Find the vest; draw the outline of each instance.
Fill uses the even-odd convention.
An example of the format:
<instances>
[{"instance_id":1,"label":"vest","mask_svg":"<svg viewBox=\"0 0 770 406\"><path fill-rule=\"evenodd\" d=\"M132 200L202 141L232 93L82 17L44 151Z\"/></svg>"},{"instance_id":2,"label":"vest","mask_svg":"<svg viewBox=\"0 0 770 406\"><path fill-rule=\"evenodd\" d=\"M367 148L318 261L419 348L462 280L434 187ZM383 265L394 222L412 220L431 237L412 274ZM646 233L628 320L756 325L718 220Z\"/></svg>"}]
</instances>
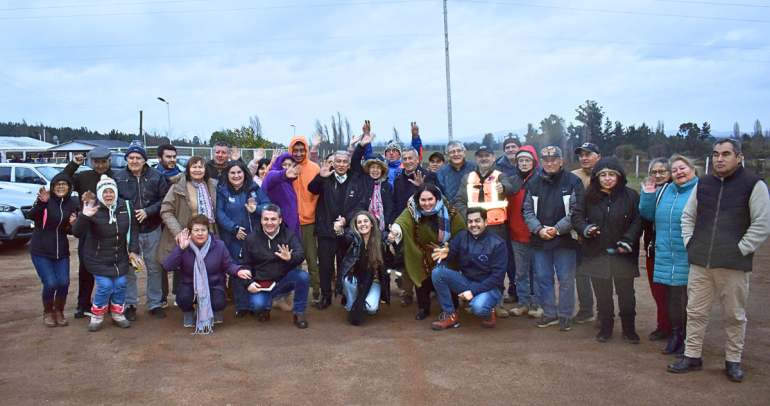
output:
<instances>
[{"instance_id":1,"label":"vest","mask_svg":"<svg viewBox=\"0 0 770 406\"><path fill-rule=\"evenodd\" d=\"M697 191L697 209L694 232L687 246L689 263L709 268L724 268L733 270L752 271L753 253L743 257L738 245L751 223L749 205L750 197L757 182L762 180L756 175L740 167L731 176L721 179L716 176L707 176L699 180Z\"/></svg>"},{"instance_id":2,"label":"vest","mask_svg":"<svg viewBox=\"0 0 770 406\"><path fill-rule=\"evenodd\" d=\"M468 201L468 208L475 207L480 207L487 210L487 221L488 225L497 225L504 224L507 219L507 208L508 204L506 200L499 197L496 188L501 171L495 170L482 180L477 172L475 171L469 173L467 188Z\"/></svg>"}]
</instances>

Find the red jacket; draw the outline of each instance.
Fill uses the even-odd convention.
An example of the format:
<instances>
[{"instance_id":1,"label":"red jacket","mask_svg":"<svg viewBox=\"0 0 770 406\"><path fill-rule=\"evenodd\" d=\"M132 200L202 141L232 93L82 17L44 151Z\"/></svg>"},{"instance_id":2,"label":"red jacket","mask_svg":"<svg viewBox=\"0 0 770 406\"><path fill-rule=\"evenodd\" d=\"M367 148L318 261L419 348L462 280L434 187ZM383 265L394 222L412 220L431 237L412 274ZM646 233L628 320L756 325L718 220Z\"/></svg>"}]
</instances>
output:
<instances>
[{"instance_id":1,"label":"red jacket","mask_svg":"<svg viewBox=\"0 0 770 406\"><path fill-rule=\"evenodd\" d=\"M517 159L520 152L527 151L531 153L534 158L534 166L526 179L520 179L518 175L510 179L515 187L520 186L519 191L507 197L508 203L508 223L510 231L510 236L511 240L523 243L529 243L531 235L529 229L525 223L522 214L522 205L524 197L526 193L526 183L536 172L539 164L538 162L537 153L533 147L529 145L524 145L517 154Z\"/></svg>"}]
</instances>

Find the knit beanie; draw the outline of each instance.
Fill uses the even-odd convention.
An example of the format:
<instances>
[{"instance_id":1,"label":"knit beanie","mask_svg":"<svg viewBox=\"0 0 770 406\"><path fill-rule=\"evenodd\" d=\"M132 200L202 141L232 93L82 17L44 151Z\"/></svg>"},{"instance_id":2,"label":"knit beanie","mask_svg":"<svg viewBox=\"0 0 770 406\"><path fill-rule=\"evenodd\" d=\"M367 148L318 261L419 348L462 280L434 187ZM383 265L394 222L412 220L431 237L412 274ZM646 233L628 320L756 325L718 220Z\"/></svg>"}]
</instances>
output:
<instances>
[{"instance_id":1,"label":"knit beanie","mask_svg":"<svg viewBox=\"0 0 770 406\"><path fill-rule=\"evenodd\" d=\"M517 159L521 157L525 157L530 158L534 163L535 159L534 156L530 151L524 150L519 150L516 155L516 159Z\"/></svg>"},{"instance_id":2,"label":"knit beanie","mask_svg":"<svg viewBox=\"0 0 770 406\"><path fill-rule=\"evenodd\" d=\"M605 172L609 172L614 173L620 178L622 178L623 175L618 171L610 168L609 167L605 167L598 171L595 176L598 177L603 173Z\"/></svg>"},{"instance_id":3,"label":"knit beanie","mask_svg":"<svg viewBox=\"0 0 770 406\"><path fill-rule=\"evenodd\" d=\"M386 151L389 149L396 149L399 153L400 155L402 152L402 147L400 143L398 141L392 140L387 144Z\"/></svg>"},{"instance_id":4,"label":"knit beanie","mask_svg":"<svg viewBox=\"0 0 770 406\"><path fill-rule=\"evenodd\" d=\"M503 142L503 149L509 144L513 143L517 145L520 149L521 145L520 141L517 140L519 139L514 138L510 137L512 138L506 138Z\"/></svg>"},{"instance_id":5,"label":"knit beanie","mask_svg":"<svg viewBox=\"0 0 770 406\"><path fill-rule=\"evenodd\" d=\"M116 202L117 200L118 191L116 182L111 178L103 174L100 180L97 184L97 192L96 194L99 201L106 206L103 197L103 192L108 189L112 189L116 196Z\"/></svg>"},{"instance_id":6,"label":"knit beanie","mask_svg":"<svg viewBox=\"0 0 770 406\"><path fill-rule=\"evenodd\" d=\"M130 143L129 147L124 156L127 159L130 154L135 152L140 154L146 161L148 158L146 150L144 144L139 140L134 140Z\"/></svg>"}]
</instances>

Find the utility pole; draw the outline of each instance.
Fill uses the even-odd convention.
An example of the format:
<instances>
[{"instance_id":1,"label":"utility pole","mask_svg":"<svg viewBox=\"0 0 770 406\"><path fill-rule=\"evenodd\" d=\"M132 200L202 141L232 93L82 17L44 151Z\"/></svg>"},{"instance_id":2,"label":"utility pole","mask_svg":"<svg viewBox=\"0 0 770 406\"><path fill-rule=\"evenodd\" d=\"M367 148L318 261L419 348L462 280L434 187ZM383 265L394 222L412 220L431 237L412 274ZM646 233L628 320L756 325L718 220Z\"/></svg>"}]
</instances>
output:
<instances>
[{"instance_id":1,"label":"utility pole","mask_svg":"<svg viewBox=\"0 0 770 406\"><path fill-rule=\"evenodd\" d=\"M140 128L139 135L144 137L144 142L146 148L147 146L146 136L143 132L143 111L140 111Z\"/></svg>"},{"instance_id":2,"label":"utility pole","mask_svg":"<svg viewBox=\"0 0 770 406\"><path fill-rule=\"evenodd\" d=\"M452 129L452 114L451 97L450 74L449 49L448 36L447 13L447 0L443 0L444 14L445 42L446 71L447 89L447 99L448 121L448 139L450 142L453 138Z\"/></svg>"}]
</instances>

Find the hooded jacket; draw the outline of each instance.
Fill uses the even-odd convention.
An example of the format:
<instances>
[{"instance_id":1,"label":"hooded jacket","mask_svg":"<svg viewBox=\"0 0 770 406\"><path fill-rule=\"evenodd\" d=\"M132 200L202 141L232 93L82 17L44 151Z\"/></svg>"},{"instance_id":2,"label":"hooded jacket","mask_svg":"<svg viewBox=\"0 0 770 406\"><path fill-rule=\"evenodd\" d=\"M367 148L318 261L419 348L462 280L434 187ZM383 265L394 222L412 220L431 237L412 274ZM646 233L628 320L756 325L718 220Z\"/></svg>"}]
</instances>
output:
<instances>
[{"instance_id":1,"label":"hooded jacket","mask_svg":"<svg viewBox=\"0 0 770 406\"><path fill-rule=\"evenodd\" d=\"M145 163L142 169L141 175L138 177L132 174L128 168L116 172L113 178L117 184L119 198L129 201L132 211L144 209L148 218L139 224L139 233L148 233L153 231L159 227L161 223L160 212L161 204L169 189L169 187L164 175L158 170Z\"/></svg>"},{"instance_id":2,"label":"hooded jacket","mask_svg":"<svg viewBox=\"0 0 770 406\"><path fill-rule=\"evenodd\" d=\"M272 239L266 234L260 223L255 231L248 235L240 263L242 268L251 271L252 276L251 280L242 280L247 288L253 281L278 281L291 271L299 267L306 258L299 238L282 222L279 226L279 231ZM278 245L287 245L292 252L290 260L286 262L275 254L279 252ZM237 271L228 273L237 279Z\"/></svg>"},{"instance_id":3,"label":"hooded jacket","mask_svg":"<svg viewBox=\"0 0 770 406\"><path fill-rule=\"evenodd\" d=\"M74 237L85 238L82 258L88 271L93 275L113 278L125 275L129 272L129 262L128 251L138 254L140 253L139 239L139 224L133 214L128 212L128 208L125 200L118 198L115 213L116 222L109 223L110 218L109 209L100 202L98 211L91 217L85 216L81 211L72 229Z\"/></svg>"},{"instance_id":4,"label":"hooded jacket","mask_svg":"<svg viewBox=\"0 0 770 406\"><path fill-rule=\"evenodd\" d=\"M639 210L639 193L626 186L627 180L623 166L614 158L601 158L592 171L590 186L573 211L572 220L575 229L583 237L582 244L583 261L579 269L584 275L597 278L631 278L639 276L638 263L643 220ZM602 192L598 173L604 169L610 169L621 174L617 184L609 194ZM599 234L588 235L587 231L594 226L599 228ZM616 250L621 247L628 252L624 254L619 252L610 254L607 249Z\"/></svg>"},{"instance_id":5,"label":"hooded jacket","mask_svg":"<svg viewBox=\"0 0 770 406\"><path fill-rule=\"evenodd\" d=\"M531 153L534 159L533 169L523 179L521 174L517 167L516 174L510 179L514 190L512 195L508 196L508 224L511 240L527 244L530 242L531 236L530 231L525 222L522 213L523 200L526 194L526 187L527 183L533 176L537 176L539 162L534 147L527 145L520 147L520 152L526 151ZM519 153L516 154L518 159Z\"/></svg>"},{"instance_id":6,"label":"hooded jacket","mask_svg":"<svg viewBox=\"0 0 770 406\"><path fill-rule=\"evenodd\" d=\"M262 208L271 202L263 190L255 182L246 190L245 184L237 193L227 182L217 187L216 200L216 221L221 236L221 240L226 246L234 259L238 259L241 252L243 241L236 238L239 227L244 228L247 235L253 231L260 222L260 215ZM246 207L249 198L254 198L257 203L257 210L253 213L249 213Z\"/></svg>"},{"instance_id":7,"label":"hooded jacket","mask_svg":"<svg viewBox=\"0 0 770 406\"><path fill-rule=\"evenodd\" d=\"M298 210L298 198L294 185L299 179L286 177L286 170L282 168L282 164L285 159L290 159L295 161L294 157L288 153L284 153L277 158L274 162L275 164L270 167L264 177L262 186L271 202L273 202L280 207L282 214L282 220L301 240L300 221Z\"/></svg>"},{"instance_id":8,"label":"hooded jacket","mask_svg":"<svg viewBox=\"0 0 770 406\"><path fill-rule=\"evenodd\" d=\"M70 177L63 172L54 176L50 183L51 187L58 182L65 181L69 184L69 192L62 198L57 197L54 192L50 190L50 196L47 202L42 202L38 197L28 215L35 225L29 248L30 254L56 260L70 256L67 234L71 229L69 219L72 214L78 212L79 208L78 200L71 197L73 190L73 183Z\"/></svg>"},{"instance_id":9,"label":"hooded jacket","mask_svg":"<svg viewBox=\"0 0 770 406\"><path fill-rule=\"evenodd\" d=\"M212 239L209 250L204 260L210 289L216 289L224 292L225 288L225 274L236 275L241 268L232 258L224 242L216 237L213 233L209 233L209 238ZM164 269L180 269L181 277L181 283L187 285L193 285L194 281L194 269L196 258L194 251L189 245L184 251L178 245L166 259L163 264ZM191 240L190 244L194 244Z\"/></svg>"},{"instance_id":10,"label":"hooded jacket","mask_svg":"<svg viewBox=\"0 0 770 406\"><path fill-rule=\"evenodd\" d=\"M298 212L300 225L307 225L315 223L315 219L316 206L318 199L318 195L312 193L308 190L308 186L315 176L320 173L320 168L316 163L309 160L309 144L303 135L295 135L292 139L289 145L289 152L293 151L294 146L298 144L303 144L308 151L303 160L296 164L303 167L303 171L293 183L293 187L297 196L298 204Z\"/></svg>"},{"instance_id":11,"label":"hooded jacket","mask_svg":"<svg viewBox=\"0 0 770 406\"><path fill-rule=\"evenodd\" d=\"M496 165L496 169L504 173L510 177L517 175L517 166L510 163L505 153L501 158L497 160ZM532 156L537 156L534 152Z\"/></svg>"}]
</instances>

